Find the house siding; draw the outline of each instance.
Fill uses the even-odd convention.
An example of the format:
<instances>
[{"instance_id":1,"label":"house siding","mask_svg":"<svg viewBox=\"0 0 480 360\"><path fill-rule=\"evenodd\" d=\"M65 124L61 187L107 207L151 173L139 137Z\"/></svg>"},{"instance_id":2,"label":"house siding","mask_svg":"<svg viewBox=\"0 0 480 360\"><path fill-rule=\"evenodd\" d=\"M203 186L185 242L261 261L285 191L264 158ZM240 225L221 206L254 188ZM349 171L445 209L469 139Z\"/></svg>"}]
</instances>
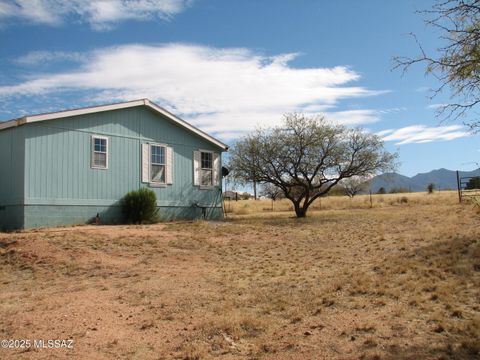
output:
<instances>
[{"instance_id":1,"label":"house siding","mask_svg":"<svg viewBox=\"0 0 480 360\"><path fill-rule=\"evenodd\" d=\"M165 220L176 219L194 219L202 216L202 210L191 205L198 203L208 206L206 217L210 219L221 219L223 215L221 207L221 187L204 190L193 185L193 151L200 149L210 150L221 153L222 149L144 106L101 112L27 124L12 130L22 130L23 142L19 148L24 149L21 153L24 157L24 175L20 184L25 183L20 198L24 204L24 222L23 227L27 228L68 224L85 223L99 212L103 223L122 222L119 200L129 191L149 186L156 194L160 217ZM141 182L141 144L146 142L168 144L174 151L173 184L162 187L152 187ZM101 135L109 138L108 170L91 169L91 135ZM0 135L13 139L12 134L5 135L3 130ZM3 181L9 181L7 175Z\"/></svg>"},{"instance_id":2,"label":"house siding","mask_svg":"<svg viewBox=\"0 0 480 360\"><path fill-rule=\"evenodd\" d=\"M12 128L0 132L0 229L8 230L23 227L24 180L24 142L25 144L24 131L22 128Z\"/></svg>"}]
</instances>

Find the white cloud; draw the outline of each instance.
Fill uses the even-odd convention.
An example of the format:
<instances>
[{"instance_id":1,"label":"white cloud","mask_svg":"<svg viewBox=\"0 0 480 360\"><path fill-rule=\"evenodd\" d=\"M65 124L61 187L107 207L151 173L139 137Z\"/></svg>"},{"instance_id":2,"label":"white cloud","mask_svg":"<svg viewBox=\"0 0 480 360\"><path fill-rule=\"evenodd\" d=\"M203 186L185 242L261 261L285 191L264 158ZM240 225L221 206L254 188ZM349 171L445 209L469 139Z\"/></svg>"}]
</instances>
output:
<instances>
[{"instance_id":1,"label":"white cloud","mask_svg":"<svg viewBox=\"0 0 480 360\"><path fill-rule=\"evenodd\" d=\"M381 120L382 115L387 115L396 113L407 110L401 106L400 108L374 109L356 109L341 111L330 111L324 112L326 119L330 120L335 123L348 126L355 126L373 123L377 122Z\"/></svg>"},{"instance_id":2,"label":"white cloud","mask_svg":"<svg viewBox=\"0 0 480 360\"><path fill-rule=\"evenodd\" d=\"M416 92L427 92L431 90L432 89L426 86L422 86L415 89Z\"/></svg>"},{"instance_id":3,"label":"white cloud","mask_svg":"<svg viewBox=\"0 0 480 360\"><path fill-rule=\"evenodd\" d=\"M472 135L461 125L456 125L433 127L428 127L424 125L414 125L398 129L389 129L378 132L377 135L381 136L384 141L396 141L396 145L401 145L411 143L423 143L435 141L447 141Z\"/></svg>"},{"instance_id":4,"label":"white cloud","mask_svg":"<svg viewBox=\"0 0 480 360\"><path fill-rule=\"evenodd\" d=\"M329 120L344 125L358 125L372 123L376 122L380 120L379 114L381 113L381 109L380 111L369 109L360 109L356 110L351 110L332 112L326 112L325 117Z\"/></svg>"},{"instance_id":5,"label":"white cloud","mask_svg":"<svg viewBox=\"0 0 480 360\"><path fill-rule=\"evenodd\" d=\"M144 20L156 18L168 19L179 13L189 6L192 0L100 0L96 1L86 0L0 0L0 18L21 18L35 23L51 25L59 25L69 18L73 16L90 24L92 28L99 30L109 29L117 22L131 19L138 20Z\"/></svg>"},{"instance_id":6,"label":"white cloud","mask_svg":"<svg viewBox=\"0 0 480 360\"><path fill-rule=\"evenodd\" d=\"M405 107L397 107L393 108L390 108L377 111L381 114L390 114L397 113L405 111L407 111L407 108Z\"/></svg>"},{"instance_id":7,"label":"white cloud","mask_svg":"<svg viewBox=\"0 0 480 360\"><path fill-rule=\"evenodd\" d=\"M435 104L431 104L427 106L427 109L435 109L435 110L443 108L447 105L442 103L441 103L437 103Z\"/></svg>"},{"instance_id":8,"label":"white cloud","mask_svg":"<svg viewBox=\"0 0 480 360\"><path fill-rule=\"evenodd\" d=\"M361 77L348 67L339 66L331 68L293 68L289 63L298 54L280 54L271 58L242 48L219 49L192 45L170 44L158 46L129 45L99 50L83 55L85 59L75 71L53 74L42 74L18 84L0 87L0 96L37 95L72 90L93 91L91 98L99 102L120 101L147 97L206 130L218 133L231 134L239 130L248 131L257 125L270 126L278 122L283 114L291 111L317 112L333 108L338 100L375 95L382 92L369 90L359 86L346 86ZM352 110L343 112L329 113L332 117L350 124L367 123L377 120L373 110Z\"/></svg>"}]
</instances>

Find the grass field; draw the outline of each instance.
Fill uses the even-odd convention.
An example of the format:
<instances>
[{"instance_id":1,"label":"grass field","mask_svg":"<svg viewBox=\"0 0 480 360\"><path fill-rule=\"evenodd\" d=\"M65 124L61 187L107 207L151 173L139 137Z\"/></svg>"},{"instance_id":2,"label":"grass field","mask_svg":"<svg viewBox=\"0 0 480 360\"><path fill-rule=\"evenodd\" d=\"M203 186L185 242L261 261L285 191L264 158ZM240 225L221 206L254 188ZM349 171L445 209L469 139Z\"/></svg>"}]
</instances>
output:
<instances>
[{"instance_id":1,"label":"grass field","mask_svg":"<svg viewBox=\"0 0 480 360\"><path fill-rule=\"evenodd\" d=\"M330 196L319 199L311 205L309 211L314 210L346 210L355 209L382 208L388 206L394 206L408 203L411 205L434 205L438 204L449 205L453 205L458 203L458 196L456 191L442 191L431 194L423 193L402 193L378 195L379 194L357 196L350 198L343 196ZM225 208L228 214L241 215L246 215L256 213L261 213L276 212L294 212L292 203L286 199L278 200L274 202L270 200L255 201L251 199L242 201L225 200Z\"/></svg>"},{"instance_id":2,"label":"grass field","mask_svg":"<svg viewBox=\"0 0 480 360\"><path fill-rule=\"evenodd\" d=\"M278 202L273 213L269 201L247 201L229 204L229 219L224 222L177 222L145 226L83 226L0 234L0 339L74 339L74 349L0 349L0 359L378 359L478 359L480 354L480 214L472 205L457 205L455 193L405 194L376 196L371 209L369 197L347 198L325 198L310 211L307 218L298 220L288 211L289 203Z\"/></svg>"}]
</instances>

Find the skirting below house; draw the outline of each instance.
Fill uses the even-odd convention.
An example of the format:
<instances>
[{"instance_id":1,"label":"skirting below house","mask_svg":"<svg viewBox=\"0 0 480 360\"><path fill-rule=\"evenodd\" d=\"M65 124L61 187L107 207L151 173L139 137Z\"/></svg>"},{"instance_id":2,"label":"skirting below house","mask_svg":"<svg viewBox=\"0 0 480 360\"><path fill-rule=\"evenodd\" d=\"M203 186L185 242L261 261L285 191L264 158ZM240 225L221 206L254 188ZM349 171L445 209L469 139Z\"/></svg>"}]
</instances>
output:
<instances>
[{"instance_id":1,"label":"skirting below house","mask_svg":"<svg viewBox=\"0 0 480 360\"><path fill-rule=\"evenodd\" d=\"M24 205L6 205L4 206L0 206L0 230L10 230L23 228L24 218Z\"/></svg>"},{"instance_id":2,"label":"skirting below house","mask_svg":"<svg viewBox=\"0 0 480 360\"><path fill-rule=\"evenodd\" d=\"M9 230L22 228L26 229L46 227L92 223L98 213L102 224L122 224L124 219L119 205L104 206L94 205L18 205L16 206L7 206L0 210L0 229ZM159 216L162 221L179 220L192 220L196 219L217 220L223 219L223 212L221 207L209 207L205 208L190 206L159 206Z\"/></svg>"}]
</instances>

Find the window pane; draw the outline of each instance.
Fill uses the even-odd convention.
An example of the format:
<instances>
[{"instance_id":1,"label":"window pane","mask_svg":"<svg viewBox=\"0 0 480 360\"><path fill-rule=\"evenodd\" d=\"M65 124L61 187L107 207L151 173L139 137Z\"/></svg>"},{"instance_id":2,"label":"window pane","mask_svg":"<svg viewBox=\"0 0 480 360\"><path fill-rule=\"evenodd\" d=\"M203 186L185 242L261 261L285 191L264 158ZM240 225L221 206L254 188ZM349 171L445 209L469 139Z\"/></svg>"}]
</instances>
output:
<instances>
[{"instance_id":1,"label":"window pane","mask_svg":"<svg viewBox=\"0 0 480 360\"><path fill-rule=\"evenodd\" d=\"M107 148L106 143L107 143L106 139L102 139L96 138L94 140L94 150L98 152L105 152L106 154Z\"/></svg>"},{"instance_id":2,"label":"window pane","mask_svg":"<svg viewBox=\"0 0 480 360\"><path fill-rule=\"evenodd\" d=\"M151 180L152 182L156 182L165 183L165 166L163 165L152 165L151 168Z\"/></svg>"},{"instance_id":3,"label":"window pane","mask_svg":"<svg viewBox=\"0 0 480 360\"><path fill-rule=\"evenodd\" d=\"M201 155L201 167L204 169L212 169L212 153L206 152L202 152Z\"/></svg>"},{"instance_id":4,"label":"window pane","mask_svg":"<svg viewBox=\"0 0 480 360\"><path fill-rule=\"evenodd\" d=\"M106 153L99 153L95 152L94 155L94 166L102 167L106 167Z\"/></svg>"},{"instance_id":5,"label":"window pane","mask_svg":"<svg viewBox=\"0 0 480 360\"><path fill-rule=\"evenodd\" d=\"M160 164L164 165L165 163L165 148L160 146L152 146L151 149L151 163L154 164Z\"/></svg>"},{"instance_id":6,"label":"window pane","mask_svg":"<svg viewBox=\"0 0 480 360\"><path fill-rule=\"evenodd\" d=\"M202 168L201 173L201 185L206 186L212 186L212 170L203 170Z\"/></svg>"}]
</instances>

